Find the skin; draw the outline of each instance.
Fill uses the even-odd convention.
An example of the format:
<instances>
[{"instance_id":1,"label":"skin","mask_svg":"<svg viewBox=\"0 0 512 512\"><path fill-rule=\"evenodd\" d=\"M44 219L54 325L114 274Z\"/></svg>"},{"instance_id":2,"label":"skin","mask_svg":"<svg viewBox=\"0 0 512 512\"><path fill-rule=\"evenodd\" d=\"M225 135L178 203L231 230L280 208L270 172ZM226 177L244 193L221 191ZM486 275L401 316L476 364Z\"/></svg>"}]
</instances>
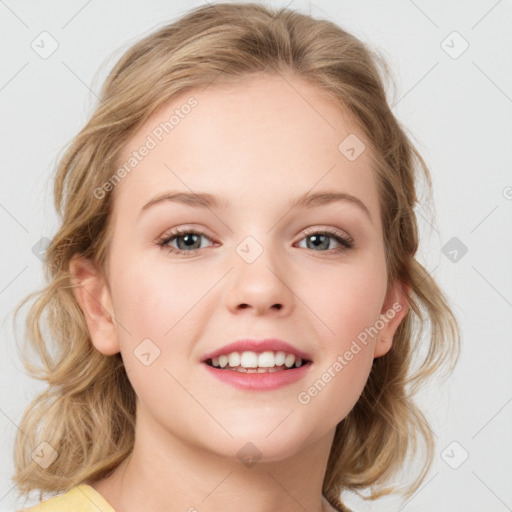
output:
<instances>
[{"instance_id":1,"label":"skin","mask_svg":"<svg viewBox=\"0 0 512 512\"><path fill-rule=\"evenodd\" d=\"M408 307L401 286L388 289L377 188L367 148L355 161L349 161L337 147L351 132L364 140L347 116L316 87L296 77L257 75L231 85L216 84L178 96L155 113L127 144L119 164L127 160L159 123L165 121L192 95L199 103L115 188L112 244L105 273L80 256L73 259L70 269L79 284L73 291L85 315L94 348L108 356L120 351L137 398L136 440L133 452L109 477L90 483L118 511L240 511L254 512L335 510L322 497L322 483L336 426L350 411L361 394L375 358L388 353L395 332ZM305 379L279 389L267 391L243 391L215 379L200 362L202 355L237 339L278 337L312 355L313 363ZM399 302L403 308L357 354L307 405L298 402L297 394L308 389L351 345L353 340ZM165 201L138 214L146 203L164 191L207 192L230 201L230 208L201 209ZM362 200L372 217L350 202L340 202L292 212L286 204L304 192L345 191ZM205 230L193 256L174 254L157 245L158 238L177 227ZM318 249L304 233L305 228L333 229L354 239L354 247L343 253L334 237L325 238ZM160 355L147 367L132 352L147 337L160 349ZM261 246L262 254L251 264L241 258L235 249L249 235ZM236 454L249 441L261 451L261 460L248 468ZM188 249L182 237L169 243L175 248Z\"/></svg>"}]
</instances>

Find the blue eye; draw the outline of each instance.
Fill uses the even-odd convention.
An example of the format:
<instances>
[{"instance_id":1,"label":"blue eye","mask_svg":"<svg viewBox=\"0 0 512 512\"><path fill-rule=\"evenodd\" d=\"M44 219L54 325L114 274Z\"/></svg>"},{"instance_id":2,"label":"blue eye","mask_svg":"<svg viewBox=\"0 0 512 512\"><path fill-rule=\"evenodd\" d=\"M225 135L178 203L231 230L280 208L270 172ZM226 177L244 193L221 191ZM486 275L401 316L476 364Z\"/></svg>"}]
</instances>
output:
<instances>
[{"instance_id":1,"label":"blue eye","mask_svg":"<svg viewBox=\"0 0 512 512\"><path fill-rule=\"evenodd\" d=\"M315 227L314 229L305 231L304 239L312 239L311 243L307 244L307 248L317 247L323 247L329 249L330 244L329 239L333 239L341 246L334 250L344 253L353 248L354 244L354 241L351 237L345 236L335 231L327 229L318 231ZM325 252L324 250L319 252Z\"/></svg>"},{"instance_id":2,"label":"blue eye","mask_svg":"<svg viewBox=\"0 0 512 512\"><path fill-rule=\"evenodd\" d=\"M202 232L191 229L178 229L166 234L157 242L159 246L166 249L170 252L184 256L194 256L196 252L203 248L201 245L201 237L209 238ZM323 230L312 229L305 232L302 240L310 238L311 242L307 244L307 248L311 249L316 248L323 248L341 253L347 252L354 247L354 240L350 237L329 229ZM338 248L334 248L330 247L331 243L329 239L334 239L339 246ZM176 242L177 248L169 244ZM327 252L322 250L317 252Z\"/></svg>"},{"instance_id":3,"label":"blue eye","mask_svg":"<svg viewBox=\"0 0 512 512\"><path fill-rule=\"evenodd\" d=\"M176 253L180 254L187 253L192 253L192 255L201 248L200 238L203 236L207 238L205 234L191 229L177 229L172 232L164 236L158 243L161 247L166 248L172 253ZM178 248L168 245L175 240L178 242ZM182 238L184 243L180 243Z\"/></svg>"}]
</instances>

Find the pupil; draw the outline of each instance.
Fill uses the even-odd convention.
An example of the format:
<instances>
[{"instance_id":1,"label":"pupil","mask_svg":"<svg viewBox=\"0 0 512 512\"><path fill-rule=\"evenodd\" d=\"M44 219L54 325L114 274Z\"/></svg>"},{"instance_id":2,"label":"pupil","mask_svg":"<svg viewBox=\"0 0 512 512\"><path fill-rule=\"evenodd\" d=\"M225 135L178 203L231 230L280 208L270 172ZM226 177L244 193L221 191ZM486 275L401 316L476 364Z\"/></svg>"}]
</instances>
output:
<instances>
[{"instance_id":1,"label":"pupil","mask_svg":"<svg viewBox=\"0 0 512 512\"><path fill-rule=\"evenodd\" d=\"M188 235L183 235L180 237L184 239L185 246L189 248L195 243L197 242L198 236L199 235L191 234L186 234ZM196 241L195 239L191 237L196 237Z\"/></svg>"},{"instance_id":2,"label":"pupil","mask_svg":"<svg viewBox=\"0 0 512 512\"><path fill-rule=\"evenodd\" d=\"M313 240L313 246L317 248L318 247L322 246L324 248L328 248L329 244L328 240L327 243L325 241L322 243L319 239L319 237L325 237L325 240L328 238L324 236L326 235L311 235L309 238ZM314 242L319 242L318 244Z\"/></svg>"}]
</instances>

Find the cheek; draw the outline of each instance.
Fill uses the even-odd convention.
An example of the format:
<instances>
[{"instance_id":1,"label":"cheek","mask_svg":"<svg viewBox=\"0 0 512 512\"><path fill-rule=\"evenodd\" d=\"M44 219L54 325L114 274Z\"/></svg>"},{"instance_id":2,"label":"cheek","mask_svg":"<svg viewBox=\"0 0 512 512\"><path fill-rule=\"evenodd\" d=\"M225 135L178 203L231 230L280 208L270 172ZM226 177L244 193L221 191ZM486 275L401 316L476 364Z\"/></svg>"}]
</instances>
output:
<instances>
[{"instance_id":1,"label":"cheek","mask_svg":"<svg viewBox=\"0 0 512 512\"><path fill-rule=\"evenodd\" d=\"M118 320L134 338L133 343L140 337L161 338L176 322L174 318L183 304L183 295L175 288L179 285L174 281L167 286L151 270L141 268L139 273L135 265L130 271L122 274L112 285L114 311Z\"/></svg>"},{"instance_id":2,"label":"cheek","mask_svg":"<svg viewBox=\"0 0 512 512\"><path fill-rule=\"evenodd\" d=\"M307 303L315 313L323 326L321 330L331 341L338 340L333 344L337 349L341 349L351 340L375 324L379 317L386 293L387 279L385 264L380 258L374 257L351 264L342 265L337 268L333 267L317 274L315 287L310 287Z\"/></svg>"},{"instance_id":3,"label":"cheek","mask_svg":"<svg viewBox=\"0 0 512 512\"><path fill-rule=\"evenodd\" d=\"M201 298L211 286L207 277L199 272L184 270L186 262L174 262L167 260L163 252L156 248L148 250L135 247L123 251L119 251L120 242L117 247L113 246L112 253L113 269L111 280L113 306L117 318L134 337L133 342L142 337L154 338L162 341L169 338L174 331L187 321L185 317L200 302Z\"/></svg>"},{"instance_id":4,"label":"cheek","mask_svg":"<svg viewBox=\"0 0 512 512\"><path fill-rule=\"evenodd\" d=\"M323 385L328 390L319 401L325 400L325 407L331 401L336 404L336 411L340 421L355 404L365 385L373 363L375 343L378 339L378 330L376 326L379 319L386 292L387 278L384 261L375 258L356 265L347 265L337 271L318 279L318 285L308 302L320 320L318 334L322 333L320 342L322 349L320 376L318 383L318 391L311 389L312 393L319 392Z\"/></svg>"},{"instance_id":5,"label":"cheek","mask_svg":"<svg viewBox=\"0 0 512 512\"><path fill-rule=\"evenodd\" d=\"M130 260L126 258L112 278L112 291L114 311L119 324L118 333L123 360L132 385L140 399L148 406L154 408L170 397L153 393L155 389L173 389L179 393L179 388L165 370L168 369L174 375L174 361L188 357L190 330L194 315L194 306L199 311L200 298L205 292L199 281L192 282L178 268L171 272L159 266L142 262L142 258ZM168 404L163 409L168 409Z\"/></svg>"}]
</instances>

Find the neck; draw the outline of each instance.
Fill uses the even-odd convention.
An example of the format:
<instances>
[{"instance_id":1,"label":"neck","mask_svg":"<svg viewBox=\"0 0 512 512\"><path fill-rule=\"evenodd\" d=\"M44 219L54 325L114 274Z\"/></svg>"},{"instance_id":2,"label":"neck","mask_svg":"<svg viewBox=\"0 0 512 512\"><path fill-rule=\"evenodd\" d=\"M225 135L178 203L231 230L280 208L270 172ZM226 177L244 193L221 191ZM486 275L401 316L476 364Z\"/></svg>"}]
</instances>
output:
<instances>
[{"instance_id":1,"label":"neck","mask_svg":"<svg viewBox=\"0 0 512 512\"><path fill-rule=\"evenodd\" d=\"M326 512L333 509L322 495L322 485L330 449L334 435L334 430L328 431L324 437L279 460L269 460L252 445L241 441L240 448L231 455L222 456L209 450L206 446L202 448L188 444L185 439L179 439L157 424L137 414L137 433L133 451L107 478L90 484L108 501L117 512L133 512L143 510L150 512L198 512L221 511L270 512L285 510L291 512ZM146 431L152 435L144 435Z\"/></svg>"}]
</instances>

